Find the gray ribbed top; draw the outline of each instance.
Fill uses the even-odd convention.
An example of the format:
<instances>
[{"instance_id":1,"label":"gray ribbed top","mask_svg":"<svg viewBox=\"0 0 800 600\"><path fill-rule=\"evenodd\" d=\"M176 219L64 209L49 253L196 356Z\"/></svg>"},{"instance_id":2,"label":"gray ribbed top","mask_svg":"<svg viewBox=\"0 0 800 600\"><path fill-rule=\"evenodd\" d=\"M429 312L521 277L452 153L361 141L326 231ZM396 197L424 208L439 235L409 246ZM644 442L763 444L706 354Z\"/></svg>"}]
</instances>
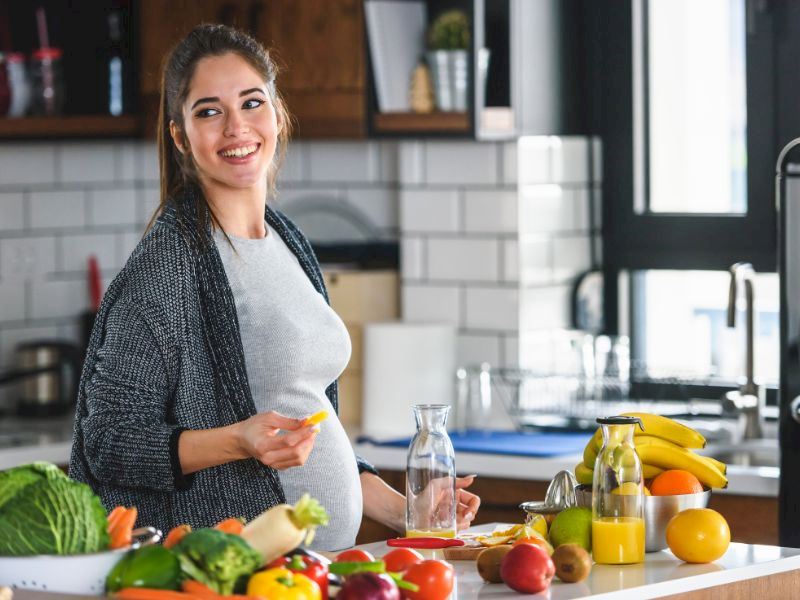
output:
<instances>
[{"instance_id":1,"label":"gray ribbed top","mask_svg":"<svg viewBox=\"0 0 800 600\"><path fill-rule=\"evenodd\" d=\"M288 502L293 503L306 491L325 505L331 517L330 525L319 529L312 547L324 550L336 550L354 545L362 514L361 489L356 459L348 438L325 393L326 388L341 374L350 359L351 343L343 322L314 287L295 256L275 231L267 225L267 236L262 239L246 239L229 236L235 247L235 253L221 232L215 232L214 237L232 290L239 322L248 378L256 408L260 412L273 410L291 417L301 417L326 409L330 416L322 424L306 465L278 472Z\"/></svg>"}]
</instances>

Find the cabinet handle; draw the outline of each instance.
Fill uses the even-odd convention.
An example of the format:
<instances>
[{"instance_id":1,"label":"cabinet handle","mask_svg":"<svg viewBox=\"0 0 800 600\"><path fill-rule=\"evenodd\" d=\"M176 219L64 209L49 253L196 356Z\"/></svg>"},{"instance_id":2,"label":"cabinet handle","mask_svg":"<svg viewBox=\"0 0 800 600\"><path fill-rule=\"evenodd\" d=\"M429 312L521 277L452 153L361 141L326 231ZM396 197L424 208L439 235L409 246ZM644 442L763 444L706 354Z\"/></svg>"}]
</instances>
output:
<instances>
[{"instance_id":1,"label":"cabinet handle","mask_svg":"<svg viewBox=\"0 0 800 600\"><path fill-rule=\"evenodd\" d=\"M796 422L800 423L800 394L794 398L790 404L790 410L791 416Z\"/></svg>"}]
</instances>

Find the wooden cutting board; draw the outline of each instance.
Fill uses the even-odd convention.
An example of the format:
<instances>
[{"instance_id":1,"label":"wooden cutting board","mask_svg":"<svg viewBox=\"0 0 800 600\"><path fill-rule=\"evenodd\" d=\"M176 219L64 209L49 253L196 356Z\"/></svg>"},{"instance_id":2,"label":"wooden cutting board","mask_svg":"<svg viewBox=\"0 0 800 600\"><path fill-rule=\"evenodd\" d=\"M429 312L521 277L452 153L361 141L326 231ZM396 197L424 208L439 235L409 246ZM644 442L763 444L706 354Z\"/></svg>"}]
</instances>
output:
<instances>
[{"instance_id":1,"label":"wooden cutting board","mask_svg":"<svg viewBox=\"0 0 800 600\"><path fill-rule=\"evenodd\" d=\"M443 548L444 558L447 560L476 560L478 555L487 548L481 545L477 546L468 545L466 546Z\"/></svg>"}]
</instances>

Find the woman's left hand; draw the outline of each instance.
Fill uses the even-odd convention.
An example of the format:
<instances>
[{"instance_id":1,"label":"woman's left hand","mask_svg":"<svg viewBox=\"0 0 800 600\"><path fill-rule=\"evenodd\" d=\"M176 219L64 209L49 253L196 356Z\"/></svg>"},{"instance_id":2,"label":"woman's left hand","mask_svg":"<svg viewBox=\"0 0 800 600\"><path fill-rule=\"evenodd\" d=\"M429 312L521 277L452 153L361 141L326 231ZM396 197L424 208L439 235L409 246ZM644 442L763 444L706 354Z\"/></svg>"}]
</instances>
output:
<instances>
[{"instance_id":1,"label":"woman's left hand","mask_svg":"<svg viewBox=\"0 0 800 600\"><path fill-rule=\"evenodd\" d=\"M475 475L470 475L465 477L456 478L456 488L457 510L456 520L457 522L457 530L462 530L468 528L476 515L480 504L480 498L476 495L463 489L470 486L474 482Z\"/></svg>"}]
</instances>

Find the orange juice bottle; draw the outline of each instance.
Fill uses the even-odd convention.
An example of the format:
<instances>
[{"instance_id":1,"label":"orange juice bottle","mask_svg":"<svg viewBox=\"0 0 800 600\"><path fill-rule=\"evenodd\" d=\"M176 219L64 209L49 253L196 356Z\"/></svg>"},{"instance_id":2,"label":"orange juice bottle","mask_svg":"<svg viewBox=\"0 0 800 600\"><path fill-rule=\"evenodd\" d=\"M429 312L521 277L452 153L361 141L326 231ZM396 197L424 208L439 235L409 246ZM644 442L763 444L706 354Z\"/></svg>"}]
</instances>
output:
<instances>
[{"instance_id":1,"label":"orange juice bottle","mask_svg":"<svg viewBox=\"0 0 800 600\"><path fill-rule=\"evenodd\" d=\"M599 564L626 564L644 562L645 549L644 500L642 466L634 445L634 429L636 425L644 429L641 420L635 417L616 416L596 419L602 428L603 444L597 456L593 477L592 510L592 548L594 561Z\"/></svg>"},{"instance_id":2,"label":"orange juice bottle","mask_svg":"<svg viewBox=\"0 0 800 600\"><path fill-rule=\"evenodd\" d=\"M620 564L639 563L644 561L645 547L645 528L643 519L632 517L603 517L592 521L592 554L595 562L601 564Z\"/></svg>"}]
</instances>

